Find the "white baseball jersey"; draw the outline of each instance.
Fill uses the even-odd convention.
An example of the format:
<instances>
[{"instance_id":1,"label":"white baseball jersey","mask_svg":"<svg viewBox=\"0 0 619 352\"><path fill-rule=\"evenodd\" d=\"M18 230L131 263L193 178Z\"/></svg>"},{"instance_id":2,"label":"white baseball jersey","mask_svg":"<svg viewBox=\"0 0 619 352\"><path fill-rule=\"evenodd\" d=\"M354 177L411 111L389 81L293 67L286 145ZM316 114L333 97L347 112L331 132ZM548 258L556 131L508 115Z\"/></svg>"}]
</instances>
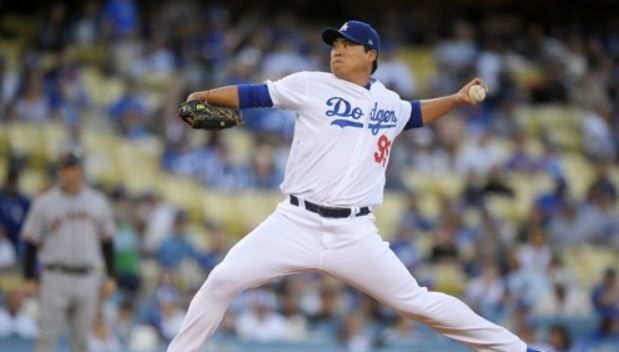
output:
<instances>
[{"instance_id":1,"label":"white baseball jersey","mask_svg":"<svg viewBox=\"0 0 619 352\"><path fill-rule=\"evenodd\" d=\"M275 108L294 110L297 114L294 136L283 182L280 187L283 193L296 195L318 204L340 207L378 206L382 201L386 170L393 141L406 125L410 118L412 107L411 102L402 100L397 93L387 89L377 80L372 81L369 89L335 77L332 73L318 72L299 72L274 82L267 81L268 90Z\"/></svg>"}]
</instances>

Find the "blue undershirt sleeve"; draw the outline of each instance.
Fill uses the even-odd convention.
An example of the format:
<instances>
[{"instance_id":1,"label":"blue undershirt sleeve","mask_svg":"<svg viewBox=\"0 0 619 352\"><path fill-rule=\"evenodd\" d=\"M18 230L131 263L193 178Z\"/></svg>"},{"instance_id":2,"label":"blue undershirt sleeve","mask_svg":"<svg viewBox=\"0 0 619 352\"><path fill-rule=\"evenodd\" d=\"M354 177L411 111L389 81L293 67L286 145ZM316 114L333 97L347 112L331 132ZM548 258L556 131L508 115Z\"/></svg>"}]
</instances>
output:
<instances>
[{"instance_id":1,"label":"blue undershirt sleeve","mask_svg":"<svg viewBox=\"0 0 619 352\"><path fill-rule=\"evenodd\" d=\"M241 109L247 108L266 107L272 107L273 103L269 93L268 88L266 84L238 84L237 87L239 98L239 104Z\"/></svg>"},{"instance_id":2,"label":"blue undershirt sleeve","mask_svg":"<svg viewBox=\"0 0 619 352\"><path fill-rule=\"evenodd\" d=\"M420 101L416 100L411 102L411 114L409 119L407 123L404 128L404 130L415 128L423 127L423 123L421 110L421 106Z\"/></svg>"}]
</instances>

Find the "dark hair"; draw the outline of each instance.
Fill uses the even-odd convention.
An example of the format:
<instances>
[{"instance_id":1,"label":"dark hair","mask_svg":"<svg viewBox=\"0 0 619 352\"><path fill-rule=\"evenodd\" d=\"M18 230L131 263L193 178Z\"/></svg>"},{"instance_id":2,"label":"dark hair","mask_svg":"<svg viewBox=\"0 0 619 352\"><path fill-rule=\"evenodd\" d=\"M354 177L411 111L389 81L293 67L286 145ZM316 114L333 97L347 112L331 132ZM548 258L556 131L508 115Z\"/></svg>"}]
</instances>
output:
<instances>
[{"instance_id":1,"label":"dark hair","mask_svg":"<svg viewBox=\"0 0 619 352\"><path fill-rule=\"evenodd\" d=\"M566 350L570 348L572 344L569 330L564 326L562 325L552 325L549 330L559 335L561 339L561 346L554 346L560 348L561 350L565 349Z\"/></svg>"},{"instance_id":2,"label":"dark hair","mask_svg":"<svg viewBox=\"0 0 619 352\"><path fill-rule=\"evenodd\" d=\"M377 55L375 61L373 63L371 74L375 72L377 68L378 52L377 50ZM376 50L369 47L365 46L364 45L364 50L366 53L370 51L371 50Z\"/></svg>"}]
</instances>

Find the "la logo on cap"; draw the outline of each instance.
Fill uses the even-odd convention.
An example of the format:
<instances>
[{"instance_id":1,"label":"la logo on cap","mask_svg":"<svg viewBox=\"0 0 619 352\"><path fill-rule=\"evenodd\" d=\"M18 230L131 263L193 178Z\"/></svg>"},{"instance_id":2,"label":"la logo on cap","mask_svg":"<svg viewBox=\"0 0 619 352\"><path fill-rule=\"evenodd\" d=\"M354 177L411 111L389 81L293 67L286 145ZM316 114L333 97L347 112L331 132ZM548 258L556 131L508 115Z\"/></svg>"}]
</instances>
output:
<instances>
[{"instance_id":1,"label":"la logo on cap","mask_svg":"<svg viewBox=\"0 0 619 352\"><path fill-rule=\"evenodd\" d=\"M346 31L348 28L348 23L345 23L340 29L340 31Z\"/></svg>"},{"instance_id":2,"label":"la logo on cap","mask_svg":"<svg viewBox=\"0 0 619 352\"><path fill-rule=\"evenodd\" d=\"M374 45L374 44L371 38L370 40L369 38L368 43L370 45Z\"/></svg>"}]
</instances>

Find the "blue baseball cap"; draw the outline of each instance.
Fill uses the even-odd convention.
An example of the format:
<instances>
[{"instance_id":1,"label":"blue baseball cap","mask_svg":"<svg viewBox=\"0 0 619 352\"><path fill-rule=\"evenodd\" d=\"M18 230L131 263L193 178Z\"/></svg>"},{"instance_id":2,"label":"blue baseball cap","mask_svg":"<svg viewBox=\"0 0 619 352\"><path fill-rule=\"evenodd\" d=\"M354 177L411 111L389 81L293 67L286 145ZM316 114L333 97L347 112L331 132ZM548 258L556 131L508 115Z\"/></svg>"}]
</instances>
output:
<instances>
[{"instance_id":1,"label":"blue baseball cap","mask_svg":"<svg viewBox=\"0 0 619 352\"><path fill-rule=\"evenodd\" d=\"M334 41L339 37L343 37L349 41L375 50L380 54L380 37L374 28L367 23L355 20L351 20L344 23L339 30L334 28L328 28L322 31L322 38L325 43L332 46ZM377 62L376 61L372 72L375 71Z\"/></svg>"},{"instance_id":2,"label":"blue baseball cap","mask_svg":"<svg viewBox=\"0 0 619 352\"><path fill-rule=\"evenodd\" d=\"M380 39L378 34L372 26L363 22L355 20L345 22L340 29L330 28L323 30L322 34L322 38L325 43L332 46L336 38L343 37L351 42L365 46L380 52Z\"/></svg>"}]
</instances>

